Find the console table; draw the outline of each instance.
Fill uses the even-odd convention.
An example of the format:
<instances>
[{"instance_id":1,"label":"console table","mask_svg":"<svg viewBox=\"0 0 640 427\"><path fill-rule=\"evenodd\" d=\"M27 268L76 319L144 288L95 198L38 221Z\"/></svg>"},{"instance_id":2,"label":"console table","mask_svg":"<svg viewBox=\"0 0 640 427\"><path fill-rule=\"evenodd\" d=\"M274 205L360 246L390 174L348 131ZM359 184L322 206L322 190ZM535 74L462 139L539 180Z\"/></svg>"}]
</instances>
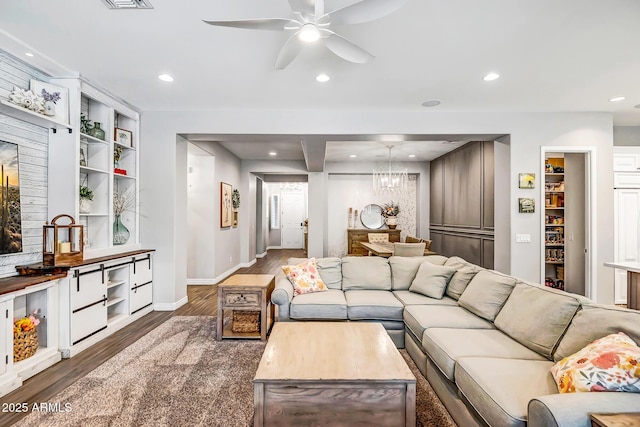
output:
<instances>
[{"instance_id":1,"label":"console table","mask_svg":"<svg viewBox=\"0 0 640 427\"><path fill-rule=\"evenodd\" d=\"M359 242L368 242L368 233L378 233L389 234L389 242L400 242L400 236L401 230L397 229L393 230L389 229L348 229L348 243L347 245L348 255L361 255L365 256L368 255L368 250L361 246Z\"/></svg>"}]
</instances>

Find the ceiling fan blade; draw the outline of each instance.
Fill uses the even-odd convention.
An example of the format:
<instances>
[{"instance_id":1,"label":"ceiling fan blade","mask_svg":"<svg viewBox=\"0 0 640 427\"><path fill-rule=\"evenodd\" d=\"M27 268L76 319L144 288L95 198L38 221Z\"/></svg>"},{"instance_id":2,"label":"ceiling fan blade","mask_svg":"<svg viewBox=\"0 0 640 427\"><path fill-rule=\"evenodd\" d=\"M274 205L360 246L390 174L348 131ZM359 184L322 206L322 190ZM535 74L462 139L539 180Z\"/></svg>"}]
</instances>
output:
<instances>
[{"instance_id":1,"label":"ceiling fan blade","mask_svg":"<svg viewBox=\"0 0 640 427\"><path fill-rule=\"evenodd\" d=\"M325 32L331 34L322 40L328 49L338 56L348 61L356 63L366 63L375 57L372 54L348 40L331 31L325 30Z\"/></svg>"},{"instance_id":2,"label":"ceiling fan blade","mask_svg":"<svg viewBox=\"0 0 640 427\"><path fill-rule=\"evenodd\" d=\"M293 12L299 12L305 16L309 17L314 15L314 0L289 0L289 4Z\"/></svg>"},{"instance_id":3,"label":"ceiling fan blade","mask_svg":"<svg viewBox=\"0 0 640 427\"><path fill-rule=\"evenodd\" d=\"M372 21L383 17L399 9L408 0L363 0L328 13L332 24L336 25L349 24L357 24Z\"/></svg>"},{"instance_id":4,"label":"ceiling fan blade","mask_svg":"<svg viewBox=\"0 0 640 427\"><path fill-rule=\"evenodd\" d=\"M275 64L275 69L283 69L287 67L297 56L303 48L306 42L301 41L298 36L298 31L290 37L281 49Z\"/></svg>"},{"instance_id":5,"label":"ceiling fan blade","mask_svg":"<svg viewBox=\"0 0 640 427\"><path fill-rule=\"evenodd\" d=\"M301 26L300 22L290 19L272 18L274 19L255 19L231 21L202 21L210 25L249 29L264 30L281 31L285 30L285 27L292 28L297 28Z\"/></svg>"}]
</instances>

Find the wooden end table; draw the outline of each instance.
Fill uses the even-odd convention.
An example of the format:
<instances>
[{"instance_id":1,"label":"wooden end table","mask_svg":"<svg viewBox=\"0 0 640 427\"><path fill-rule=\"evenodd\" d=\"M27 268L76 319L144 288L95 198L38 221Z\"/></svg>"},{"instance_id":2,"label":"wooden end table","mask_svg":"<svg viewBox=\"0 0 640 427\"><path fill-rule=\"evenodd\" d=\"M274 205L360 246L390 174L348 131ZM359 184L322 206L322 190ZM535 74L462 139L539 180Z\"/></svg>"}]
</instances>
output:
<instances>
[{"instance_id":1,"label":"wooden end table","mask_svg":"<svg viewBox=\"0 0 640 427\"><path fill-rule=\"evenodd\" d=\"M640 413L632 413L610 414L590 414L591 422L593 427L636 427L640 426Z\"/></svg>"},{"instance_id":2,"label":"wooden end table","mask_svg":"<svg viewBox=\"0 0 640 427\"><path fill-rule=\"evenodd\" d=\"M216 339L220 341L225 338L246 339L258 339L265 341L275 318L274 306L271 302L271 295L275 287L275 276L268 274L237 274L230 277L218 285L218 294L217 329ZM256 311L260 313L259 331L253 332L233 332L233 311Z\"/></svg>"}]
</instances>

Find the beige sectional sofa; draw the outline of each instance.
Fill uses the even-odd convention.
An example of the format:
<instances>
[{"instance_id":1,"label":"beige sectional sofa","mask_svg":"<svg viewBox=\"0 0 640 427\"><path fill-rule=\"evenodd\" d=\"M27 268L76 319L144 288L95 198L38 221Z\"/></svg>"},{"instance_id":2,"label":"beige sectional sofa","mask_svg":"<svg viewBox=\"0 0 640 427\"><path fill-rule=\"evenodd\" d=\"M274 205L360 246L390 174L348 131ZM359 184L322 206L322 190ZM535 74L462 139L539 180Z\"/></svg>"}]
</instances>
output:
<instances>
[{"instance_id":1,"label":"beige sectional sofa","mask_svg":"<svg viewBox=\"0 0 640 427\"><path fill-rule=\"evenodd\" d=\"M640 312L595 304L583 297L559 291L476 266L456 257L429 256L410 258L349 257L317 259L318 270L330 291L294 296L293 287L284 274L278 273L272 300L278 306L278 321L307 320L371 321L382 323L398 348L405 348L459 425L522 426L591 426L588 413L640 412L640 393L597 392L560 394L550 371L555 362L578 351L594 340L616 332L623 332L640 344ZM423 261L456 269L441 299L432 298L409 290ZM289 259L290 264L300 263L304 259Z\"/></svg>"}]
</instances>

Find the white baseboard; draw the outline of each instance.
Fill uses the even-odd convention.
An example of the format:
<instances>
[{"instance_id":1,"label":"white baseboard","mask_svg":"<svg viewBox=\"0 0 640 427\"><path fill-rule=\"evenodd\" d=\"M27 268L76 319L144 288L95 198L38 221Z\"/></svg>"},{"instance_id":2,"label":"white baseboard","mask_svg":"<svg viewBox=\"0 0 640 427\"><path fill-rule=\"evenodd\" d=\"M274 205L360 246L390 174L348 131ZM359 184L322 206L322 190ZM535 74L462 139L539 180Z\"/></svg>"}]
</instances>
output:
<instances>
[{"instance_id":1,"label":"white baseboard","mask_svg":"<svg viewBox=\"0 0 640 427\"><path fill-rule=\"evenodd\" d=\"M223 280L234 273L236 271L241 268L246 268L251 266L257 262L257 261L258 260L254 259L246 263L243 263L239 264L232 268L226 271L214 278L214 283L217 283Z\"/></svg>"},{"instance_id":2,"label":"white baseboard","mask_svg":"<svg viewBox=\"0 0 640 427\"><path fill-rule=\"evenodd\" d=\"M213 278L205 278L203 279L187 279L187 285L212 285L218 282Z\"/></svg>"},{"instance_id":3,"label":"white baseboard","mask_svg":"<svg viewBox=\"0 0 640 427\"><path fill-rule=\"evenodd\" d=\"M174 311L188 302L188 298L189 297L185 296L181 299L173 303L158 303L153 306L155 311Z\"/></svg>"},{"instance_id":4,"label":"white baseboard","mask_svg":"<svg viewBox=\"0 0 640 427\"><path fill-rule=\"evenodd\" d=\"M266 256L268 252L269 251L266 251L260 254L256 254L256 258L262 258Z\"/></svg>"},{"instance_id":5,"label":"white baseboard","mask_svg":"<svg viewBox=\"0 0 640 427\"><path fill-rule=\"evenodd\" d=\"M266 249L267 251L271 249L282 249L282 247L280 246L268 246Z\"/></svg>"}]
</instances>

